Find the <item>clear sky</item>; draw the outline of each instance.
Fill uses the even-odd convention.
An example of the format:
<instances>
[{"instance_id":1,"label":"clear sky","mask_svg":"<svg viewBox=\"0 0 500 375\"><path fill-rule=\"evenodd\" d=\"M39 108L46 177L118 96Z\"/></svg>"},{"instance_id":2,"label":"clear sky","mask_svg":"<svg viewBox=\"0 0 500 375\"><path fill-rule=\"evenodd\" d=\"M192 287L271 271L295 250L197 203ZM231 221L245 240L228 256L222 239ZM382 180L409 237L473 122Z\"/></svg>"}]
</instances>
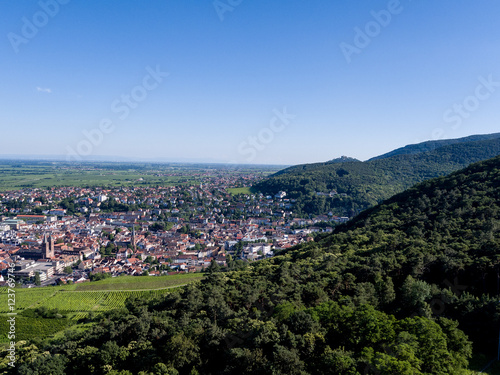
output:
<instances>
[{"instance_id":1,"label":"clear sky","mask_svg":"<svg viewBox=\"0 0 500 375\"><path fill-rule=\"evenodd\" d=\"M44 0L40 1L6 0L0 1L0 154L67 155L73 159L103 155L170 160L289 164L323 161L344 155L364 160L407 144L426 140L498 132L500 116L500 2L488 0L403 0L399 1L299 0L174 0L122 1L100 0Z\"/></svg>"}]
</instances>

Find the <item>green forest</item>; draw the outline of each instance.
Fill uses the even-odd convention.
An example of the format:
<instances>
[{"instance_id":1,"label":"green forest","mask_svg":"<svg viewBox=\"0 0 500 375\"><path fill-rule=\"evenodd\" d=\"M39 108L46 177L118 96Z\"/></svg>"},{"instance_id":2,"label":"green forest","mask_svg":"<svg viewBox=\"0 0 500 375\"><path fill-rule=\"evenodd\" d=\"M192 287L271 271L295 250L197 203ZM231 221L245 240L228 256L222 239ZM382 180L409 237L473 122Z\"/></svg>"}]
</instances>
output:
<instances>
[{"instance_id":1,"label":"green forest","mask_svg":"<svg viewBox=\"0 0 500 375\"><path fill-rule=\"evenodd\" d=\"M54 338L18 343L17 351L20 357L15 369L9 368L7 358L0 365L4 374L303 374L474 374L469 369L472 358L481 358L485 363L496 357L500 324L499 314L500 256L500 156L446 176L424 182L373 207L346 224L337 227L334 233L266 260L252 263L244 268L230 261L225 269L212 265L202 281L190 284L165 296L150 298L129 298L122 308L104 312L87 320L84 329L71 330Z\"/></svg>"},{"instance_id":2,"label":"green forest","mask_svg":"<svg viewBox=\"0 0 500 375\"><path fill-rule=\"evenodd\" d=\"M285 191L288 198L296 200L293 210L298 214L324 214L330 212L336 215L352 217L364 210L418 183L428 179L443 176L477 162L491 158L500 154L500 142L499 133L485 136L474 136L461 139L426 142L402 148L364 162L349 158L340 158L324 163L308 164L291 167L277 173L254 186L255 189L267 194L275 194L279 191ZM339 194L330 196L331 191Z\"/></svg>"}]
</instances>

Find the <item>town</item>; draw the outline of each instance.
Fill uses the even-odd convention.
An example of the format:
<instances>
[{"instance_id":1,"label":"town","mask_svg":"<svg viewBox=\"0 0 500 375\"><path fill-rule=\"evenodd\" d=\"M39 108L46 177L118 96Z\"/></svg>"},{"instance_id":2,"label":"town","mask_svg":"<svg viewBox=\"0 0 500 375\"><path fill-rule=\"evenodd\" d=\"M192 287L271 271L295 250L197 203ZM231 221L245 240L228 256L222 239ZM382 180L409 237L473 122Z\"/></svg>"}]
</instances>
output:
<instances>
[{"instance_id":1,"label":"town","mask_svg":"<svg viewBox=\"0 0 500 375\"><path fill-rule=\"evenodd\" d=\"M274 252L312 240L315 233L332 232L335 224L347 221L348 217L339 217L332 214L312 217L297 217L294 213L294 200L287 198L287 192L281 191L273 196L250 192L249 188L263 177L258 174L218 173L198 184L180 184L173 186L142 186L139 181L137 186L105 187L68 187L30 188L0 192L0 210L2 214L0 225L0 269L4 274L10 263L15 263L15 276L27 286L60 284L85 282L101 276L138 275L154 276L178 273L199 272L215 266L231 266L235 261L246 262L273 256Z\"/></svg>"}]
</instances>

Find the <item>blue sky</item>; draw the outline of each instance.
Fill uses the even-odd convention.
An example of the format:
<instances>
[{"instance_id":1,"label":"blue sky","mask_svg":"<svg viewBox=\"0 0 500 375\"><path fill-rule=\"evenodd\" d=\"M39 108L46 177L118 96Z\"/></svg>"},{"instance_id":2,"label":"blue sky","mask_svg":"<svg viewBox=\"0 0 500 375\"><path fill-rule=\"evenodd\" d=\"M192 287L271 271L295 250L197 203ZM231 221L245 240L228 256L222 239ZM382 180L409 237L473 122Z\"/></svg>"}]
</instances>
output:
<instances>
[{"instance_id":1,"label":"blue sky","mask_svg":"<svg viewBox=\"0 0 500 375\"><path fill-rule=\"evenodd\" d=\"M366 159L404 145L426 140L498 132L500 116L500 3L489 0L409 0L373 1L289 0L285 2L257 0L108 1L44 0L40 1L4 0L0 2L0 122L2 126L0 154L67 155L73 159L104 155L163 160L285 164L325 161L343 155Z\"/></svg>"}]
</instances>

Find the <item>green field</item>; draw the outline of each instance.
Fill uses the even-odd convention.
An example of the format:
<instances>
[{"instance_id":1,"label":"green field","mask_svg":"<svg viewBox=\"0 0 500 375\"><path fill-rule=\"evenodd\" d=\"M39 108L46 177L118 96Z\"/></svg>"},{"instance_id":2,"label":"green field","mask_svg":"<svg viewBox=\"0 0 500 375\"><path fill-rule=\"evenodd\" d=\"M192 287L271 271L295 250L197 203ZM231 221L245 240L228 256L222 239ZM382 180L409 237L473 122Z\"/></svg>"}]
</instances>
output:
<instances>
[{"instance_id":1,"label":"green field","mask_svg":"<svg viewBox=\"0 0 500 375\"><path fill-rule=\"evenodd\" d=\"M150 163L94 162L71 163L60 161L28 161L0 160L0 191L27 188L46 188L63 186L82 187L104 186L108 187L133 186L139 186L190 185L199 184L220 175L236 175L259 174L263 176L273 173L282 168L281 166L245 166L217 164Z\"/></svg>"},{"instance_id":2,"label":"green field","mask_svg":"<svg viewBox=\"0 0 500 375\"><path fill-rule=\"evenodd\" d=\"M243 194L249 195L257 193L256 192L253 188L249 187L243 187L241 188L230 188L226 190L232 195Z\"/></svg>"},{"instance_id":3,"label":"green field","mask_svg":"<svg viewBox=\"0 0 500 375\"><path fill-rule=\"evenodd\" d=\"M132 170L114 170L104 169L97 167L69 167L57 164L53 165L7 165L2 163L0 166L0 175L2 178L0 182L0 190L14 190L22 188L46 188L62 186L84 187L91 186L101 186L118 187L116 186L167 185L192 184L198 183L198 179L194 176L188 174L175 176L176 175L168 176L161 175L158 171L145 169L144 171Z\"/></svg>"},{"instance_id":4,"label":"green field","mask_svg":"<svg viewBox=\"0 0 500 375\"><path fill-rule=\"evenodd\" d=\"M50 310L56 309L68 318L64 319L46 319L27 317L20 315L16 315L16 333L19 339L27 339L33 337L48 337L74 324L80 319L85 318L91 312L98 313L125 306L126 299L130 297L159 297L169 293L169 289L181 286L201 279L204 274L196 273L155 277L143 276L126 276L107 279L89 283L53 287L33 288L15 288L15 312L21 315L24 310L44 307ZM7 288L0 288L0 342L7 342L8 325L7 321L9 309L7 297Z\"/></svg>"}]
</instances>

